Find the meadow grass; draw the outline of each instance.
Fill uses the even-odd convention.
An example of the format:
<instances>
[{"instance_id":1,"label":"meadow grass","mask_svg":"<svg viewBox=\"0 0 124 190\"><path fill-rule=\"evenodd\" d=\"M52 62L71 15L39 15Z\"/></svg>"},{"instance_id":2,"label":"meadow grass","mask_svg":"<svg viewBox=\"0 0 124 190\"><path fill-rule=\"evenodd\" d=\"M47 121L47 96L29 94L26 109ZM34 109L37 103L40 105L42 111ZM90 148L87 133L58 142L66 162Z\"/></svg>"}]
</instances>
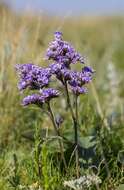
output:
<instances>
[{"instance_id":1,"label":"meadow grass","mask_svg":"<svg viewBox=\"0 0 124 190\"><path fill-rule=\"evenodd\" d=\"M21 15L16 15L1 5L0 10L0 101L0 190L19 189L30 189L58 190L71 189L63 185L64 181L75 179L74 157L70 160L73 149L71 146L67 146L66 153L66 158L69 162L68 172L63 171L63 166L60 162L60 156L57 147L57 141L52 139L44 142L44 139L49 137L53 132L51 123L44 113L37 108L33 107L24 108L20 105L22 100L23 94L20 95L17 88L17 78L15 72L15 64L33 62L40 66L48 64L44 61L45 51L49 42L51 41L54 31L58 30L62 31L66 40L71 42L76 47L78 51L86 57L86 63L92 66L96 71L94 79L90 86L88 95L81 97L81 103L79 109L79 114L81 115L80 140L80 145L84 147L84 154L81 160L82 165L80 173L84 175L94 172L99 176L102 182L99 186L95 185L88 189L114 190L123 188L124 180L124 114L124 52L124 22L123 17L116 17L72 18L65 19L40 15L35 16L30 14ZM73 143L73 134L71 120L69 114L61 111L64 106L64 100L61 101L61 108L58 100L53 106L55 110L63 115L64 121L61 130L69 141ZM96 155L93 154L92 147L94 147L95 142ZM90 140L91 136L95 138L92 143ZM39 167L42 167L40 174Z\"/></svg>"}]
</instances>

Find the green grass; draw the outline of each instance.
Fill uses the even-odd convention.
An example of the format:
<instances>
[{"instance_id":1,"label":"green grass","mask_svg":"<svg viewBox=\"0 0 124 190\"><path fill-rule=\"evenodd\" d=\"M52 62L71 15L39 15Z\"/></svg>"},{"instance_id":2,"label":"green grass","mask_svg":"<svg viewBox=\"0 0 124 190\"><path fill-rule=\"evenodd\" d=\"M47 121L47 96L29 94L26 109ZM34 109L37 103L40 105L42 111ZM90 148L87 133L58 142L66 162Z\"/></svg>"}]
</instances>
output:
<instances>
[{"instance_id":1,"label":"green grass","mask_svg":"<svg viewBox=\"0 0 124 190\"><path fill-rule=\"evenodd\" d=\"M85 148L84 156L81 160L82 166L80 170L81 175L93 172L99 175L102 181L99 187L93 186L88 189L115 190L122 184L124 184L124 139L124 73L124 19L123 17L77 18L64 19L51 17L26 15L18 16L13 13L4 7L0 7L0 12L0 102L0 190L7 190L20 189L22 185L26 189L38 190L39 186L46 190L62 190L69 189L63 185L63 181L75 179L75 161L73 155L67 173L63 170L63 165L60 159L60 155L57 149L57 139L40 142L40 139L45 139L48 134L53 134L51 123L44 113L34 107L23 108L20 104L23 96L23 94L20 95L17 88L17 79L14 67L16 63L22 63L33 62L41 66L48 64L43 60L46 49L53 36L53 32L59 29L62 31L66 40L71 42L78 50L82 54L86 56L86 63L91 65L96 71L93 82L89 87L89 94L81 98L81 102L79 112L81 116L80 137L80 145ZM60 105L59 99L54 106L55 112L63 114L64 122L60 131L73 143L73 133L71 121L69 113L64 111ZM68 162L74 148L67 144L66 151L66 158ZM96 149L96 155L92 155L92 148L94 142ZM90 136L94 136L94 141L92 142L89 140ZM39 166L41 166L41 172L39 175ZM91 156L87 155L88 149ZM94 164L97 169L93 168ZM110 130L107 129L109 126Z\"/></svg>"}]
</instances>

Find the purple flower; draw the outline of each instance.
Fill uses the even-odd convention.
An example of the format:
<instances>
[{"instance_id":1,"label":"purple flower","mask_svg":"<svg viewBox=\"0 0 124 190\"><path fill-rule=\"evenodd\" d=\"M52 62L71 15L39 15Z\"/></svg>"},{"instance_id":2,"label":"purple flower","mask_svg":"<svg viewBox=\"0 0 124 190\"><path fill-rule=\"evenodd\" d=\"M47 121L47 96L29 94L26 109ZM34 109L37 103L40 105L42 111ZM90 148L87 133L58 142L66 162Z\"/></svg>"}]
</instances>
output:
<instances>
[{"instance_id":1,"label":"purple flower","mask_svg":"<svg viewBox=\"0 0 124 190\"><path fill-rule=\"evenodd\" d=\"M62 33L60 32L55 32L55 37L54 41L51 42L47 50L47 54L46 55L48 60L53 60L54 62L54 63L50 65L51 73L55 75L57 79L61 81L64 86L67 82L71 88L72 90L73 88L73 92L76 92L76 90L83 93L85 92L85 88L83 88L84 85L92 81L92 73L93 75L94 71L91 67L87 66L83 67L82 71L80 72L71 70L70 64L72 63L73 64L78 63L76 62L84 63L84 60L82 56L78 53L75 50L70 44L62 39ZM81 94L80 92L79 94Z\"/></svg>"},{"instance_id":2,"label":"purple flower","mask_svg":"<svg viewBox=\"0 0 124 190\"><path fill-rule=\"evenodd\" d=\"M53 34L55 35L55 39L57 39L61 40L62 38L62 32L57 31Z\"/></svg>"},{"instance_id":3,"label":"purple flower","mask_svg":"<svg viewBox=\"0 0 124 190\"><path fill-rule=\"evenodd\" d=\"M57 97L60 95L59 91L52 88L50 88L46 89L40 90L40 92L44 98L45 101L48 101L52 99L52 98L56 98Z\"/></svg>"},{"instance_id":4,"label":"purple flower","mask_svg":"<svg viewBox=\"0 0 124 190\"><path fill-rule=\"evenodd\" d=\"M37 94L31 94L33 95L29 95L23 99L22 105L26 106L31 104L35 104L41 106L42 106L43 102L44 104L44 99L41 95Z\"/></svg>"},{"instance_id":5,"label":"purple flower","mask_svg":"<svg viewBox=\"0 0 124 190\"><path fill-rule=\"evenodd\" d=\"M72 90L75 95L80 96L78 95L83 94L87 93L87 88L83 87L75 86L77 87L71 87Z\"/></svg>"},{"instance_id":6,"label":"purple flower","mask_svg":"<svg viewBox=\"0 0 124 190\"><path fill-rule=\"evenodd\" d=\"M73 93L78 95L81 94L86 93L86 88L84 87L83 86L88 83L91 82L92 78L92 74L89 70L85 70L85 73L84 71L82 72L74 71L70 71L70 79L68 80L68 84L70 85L73 92Z\"/></svg>"},{"instance_id":7,"label":"purple flower","mask_svg":"<svg viewBox=\"0 0 124 190\"><path fill-rule=\"evenodd\" d=\"M51 71L51 73L55 75L57 79L59 79L64 85L64 81L66 81L70 79L71 79L70 73L71 75L71 70L65 67L64 64L54 63L50 65Z\"/></svg>"},{"instance_id":8,"label":"purple flower","mask_svg":"<svg viewBox=\"0 0 124 190\"><path fill-rule=\"evenodd\" d=\"M88 83L92 81L92 76L95 71L90 67L89 66L85 66L82 70L82 72L80 72L80 78L82 85Z\"/></svg>"},{"instance_id":9,"label":"purple flower","mask_svg":"<svg viewBox=\"0 0 124 190\"><path fill-rule=\"evenodd\" d=\"M53 89L51 88L47 88L49 89L40 90L40 94L35 94L29 95L23 99L22 105L26 106L31 104L35 104L41 107L43 104L49 101L53 98L55 98L59 96L60 95L58 90Z\"/></svg>"},{"instance_id":10,"label":"purple flower","mask_svg":"<svg viewBox=\"0 0 124 190\"><path fill-rule=\"evenodd\" d=\"M28 86L31 89L39 89L43 87L48 85L51 75L51 69L49 68L42 68L33 64L29 63L30 64L21 64L16 65L16 69L19 75L20 79L18 86L19 90L23 90L27 88Z\"/></svg>"},{"instance_id":11,"label":"purple flower","mask_svg":"<svg viewBox=\"0 0 124 190\"><path fill-rule=\"evenodd\" d=\"M56 77L58 79L63 83L61 84L65 84L65 82L68 82L69 85L74 87L78 86L80 87L90 82L91 82L92 78L92 75L93 71L91 67L84 67L82 70L82 72L76 71L74 71L65 67L63 64L55 63L50 65L51 71Z\"/></svg>"},{"instance_id":12,"label":"purple flower","mask_svg":"<svg viewBox=\"0 0 124 190\"><path fill-rule=\"evenodd\" d=\"M85 73L87 72L83 73L81 71L80 75L80 79L81 85L87 84L87 83L91 82L92 78L91 74L90 76L89 73Z\"/></svg>"},{"instance_id":13,"label":"purple flower","mask_svg":"<svg viewBox=\"0 0 124 190\"><path fill-rule=\"evenodd\" d=\"M68 82L71 86L76 87L77 86L81 86L80 76L80 72L76 71L71 71L70 74L70 80Z\"/></svg>"},{"instance_id":14,"label":"purple flower","mask_svg":"<svg viewBox=\"0 0 124 190\"><path fill-rule=\"evenodd\" d=\"M83 66L82 72L84 72L91 73L91 74L95 72L90 66L85 66L84 68Z\"/></svg>"},{"instance_id":15,"label":"purple flower","mask_svg":"<svg viewBox=\"0 0 124 190\"><path fill-rule=\"evenodd\" d=\"M68 68L71 63L74 64L78 62L84 63L84 59L83 58L80 54L76 52L74 48L67 42L62 40L62 33L60 32L55 32L55 37L54 41L51 42L47 50L46 57L48 60L52 60L60 64L64 64L66 68L67 67Z\"/></svg>"},{"instance_id":16,"label":"purple flower","mask_svg":"<svg viewBox=\"0 0 124 190\"><path fill-rule=\"evenodd\" d=\"M66 67L62 64L56 63L52 63L54 64L50 64L50 66L49 66L51 70L52 75L53 74L57 74L58 72L62 72L60 71Z\"/></svg>"},{"instance_id":17,"label":"purple flower","mask_svg":"<svg viewBox=\"0 0 124 190\"><path fill-rule=\"evenodd\" d=\"M91 77L88 75L86 74L88 73L84 73L76 71L71 71L70 74L70 79L68 83L72 86L74 87L77 86L81 86L89 82L90 82Z\"/></svg>"},{"instance_id":18,"label":"purple flower","mask_svg":"<svg viewBox=\"0 0 124 190\"><path fill-rule=\"evenodd\" d=\"M77 62L84 63L84 60L82 56L78 53L76 51L70 44L62 39L62 33L57 31L54 35L54 39L50 44L47 50L46 56L48 60L50 60L55 61L47 68L42 68L31 63L27 64L20 64L16 65L16 69L20 79L18 86L19 90L23 90L27 88L31 90L40 90L40 94L33 94L28 96L23 99L23 105L36 104L41 106L42 104L47 102L51 100L51 99L60 96L59 91L51 88L46 89L42 89L47 86L48 86L49 83L52 75L55 75L57 79L61 81L64 86L67 83L72 90L73 93L77 95L83 94L87 92L87 89L83 86L85 85L90 82L91 82L94 71L91 67L87 66L83 66L82 71L75 71L71 69L71 64L76 64Z\"/></svg>"}]
</instances>

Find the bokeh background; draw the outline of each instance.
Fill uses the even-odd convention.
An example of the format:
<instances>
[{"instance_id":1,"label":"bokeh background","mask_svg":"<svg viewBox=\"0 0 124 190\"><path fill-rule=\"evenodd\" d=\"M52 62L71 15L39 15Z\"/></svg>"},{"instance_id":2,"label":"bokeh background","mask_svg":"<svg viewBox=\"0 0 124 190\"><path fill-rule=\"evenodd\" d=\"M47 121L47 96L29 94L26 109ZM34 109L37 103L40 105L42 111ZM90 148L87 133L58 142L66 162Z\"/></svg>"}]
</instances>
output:
<instances>
[{"instance_id":1,"label":"bokeh background","mask_svg":"<svg viewBox=\"0 0 124 190\"><path fill-rule=\"evenodd\" d=\"M111 0L107 1L107 0L102 1L96 0L91 1L89 0L80 0L74 1L76 0L70 0L66 1L66 0L61 1L53 0L52 1L46 0L35 0L37 1L29 0L26 1L22 0L23 1L15 0L4 0L7 4L17 12L21 12L20 13L27 10L28 9L36 13L41 12L49 14L58 15L56 16L60 15L64 18L65 14L72 14L69 16L86 15L100 15L123 14L124 8L124 1L122 0Z\"/></svg>"}]
</instances>

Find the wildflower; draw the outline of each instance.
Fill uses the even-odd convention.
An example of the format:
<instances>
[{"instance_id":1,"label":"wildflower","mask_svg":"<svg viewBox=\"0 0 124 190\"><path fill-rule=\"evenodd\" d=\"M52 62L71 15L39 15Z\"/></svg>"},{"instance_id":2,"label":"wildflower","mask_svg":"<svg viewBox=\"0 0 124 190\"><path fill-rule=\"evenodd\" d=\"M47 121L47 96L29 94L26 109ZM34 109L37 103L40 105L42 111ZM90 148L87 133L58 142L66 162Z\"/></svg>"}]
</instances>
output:
<instances>
[{"instance_id":1,"label":"wildflower","mask_svg":"<svg viewBox=\"0 0 124 190\"><path fill-rule=\"evenodd\" d=\"M40 105L44 102L48 101L52 98L56 97L60 94L54 89L41 89L49 85L49 83L52 75L55 75L57 79L61 81L64 86L66 82L67 83L74 94L78 95L86 93L87 91L86 87L83 86L90 82L91 82L94 71L91 67L87 66L84 66L80 72L72 70L70 64L74 64L78 62L83 63L84 63L83 58L80 54L78 54L72 46L67 42L62 40L62 33L57 31L54 35L54 39L50 44L47 50L47 51L46 55L47 59L55 61L47 68L42 68L31 63L25 64L16 65L16 69L19 75L20 79L18 86L19 90L23 90L27 88L31 89L32 90L40 90L40 94L36 94L30 95L24 98L23 101L23 105L36 104L40 104Z\"/></svg>"},{"instance_id":2,"label":"wildflower","mask_svg":"<svg viewBox=\"0 0 124 190\"><path fill-rule=\"evenodd\" d=\"M50 88L46 89L40 90L40 92L42 95L45 101L49 101L50 99L58 97L60 95L59 91L52 88Z\"/></svg>"},{"instance_id":3,"label":"wildflower","mask_svg":"<svg viewBox=\"0 0 124 190\"><path fill-rule=\"evenodd\" d=\"M44 101L44 100L43 96L42 96L38 94L34 94L26 96L23 100L22 105L26 106L32 104L34 104L42 106L42 105Z\"/></svg>"},{"instance_id":4,"label":"wildflower","mask_svg":"<svg viewBox=\"0 0 124 190\"><path fill-rule=\"evenodd\" d=\"M53 89L51 88L47 88L49 89L40 90L40 94L35 94L29 95L23 99L22 105L26 106L31 104L35 104L41 107L43 104L44 103L45 103L51 100L51 99L59 96L59 94L58 90Z\"/></svg>"},{"instance_id":5,"label":"wildflower","mask_svg":"<svg viewBox=\"0 0 124 190\"><path fill-rule=\"evenodd\" d=\"M32 190L43 190L38 183L39 182L36 182L30 185L18 185L18 189L21 190L27 190L25 189Z\"/></svg>"},{"instance_id":6,"label":"wildflower","mask_svg":"<svg viewBox=\"0 0 124 190\"><path fill-rule=\"evenodd\" d=\"M71 78L71 73L72 71L64 66L63 64L55 63L54 63L50 65L51 71L51 73L55 75L58 80L60 80L64 85L64 82L70 80Z\"/></svg>"},{"instance_id":7,"label":"wildflower","mask_svg":"<svg viewBox=\"0 0 124 190\"><path fill-rule=\"evenodd\" d=\"M78 96L81 94L83 94L87 93L87 88L83 87L75 86L77 87L73 87L71 88L74 94Z\"/></svg>"},{"instance_id":8,"label":"wildflower","mask_svg":"<svg viewBox=\"0 0 124 190\"><path fill-rule=\"evenodd\" d=\"M75 190L80 190L85 187L86 188L90 187L91 186L96 184L100 184L101 183L101 179L96 175L92 174L94 175L89 175L81 176L80 178L73 180L68 181L64 181L64 186L67 186Z\"/></svg>"},{"instance_id":9,"label":"wildflower","mask_svg":"<svg viewBox=\"0 0 124 190\"><path fill-rule=\"evenodd\" d=\"M63 84L63 79L62 70L64 69L64 65L62 64L56 63L54 63L49 66L51 70L51 73L56 76L56 78L62 82Z\"/></svg>"},{"instance_id":10,"label":"wildflower","mask_svg":"<svg viewBox=\"0 0 124 190\"><path fill-rule=\"evenodd\" d=\"M43 87L48 85L51 75L50 68L42 68L31 63L27 64L21 64L16 65L16 69L19 75L20 79L18 86L19 90L23 90L27 88L28 86L31 89L38 89L43 88Z\"/></svg>"},{"instance_id":11,"label":"wildflower","mask_svg":"<svg viewBox=\"0 0 124 190\"><path fill-rule=\"evenodd\" d=\"M58 129L63 121L61 117L54 118L54 115L49 101L54 98L58 97L60 94L58 90L51 88L45 89L48 85L53 74L61 82L65 89L68 107L69 107L73 122L74 128L74 132L75 146L78 147L78 120L77 115L78 105L77 96L75 100L76 101L75 106L75 113L74 111L71 102L68 87L71 89L74 95L78 96L87 92L87 88L84 86L92 80L92 76L94 72L91 67L84 66L81 71L76 71L71 69L71 64L84 63L84 59L80 54L76 52L72 45L62 39L62 32L55 32L54 39L50 44L47 50L46 55L47 59L54 62L47 68L42 68L31 63L27 64L16 65L16 69L19 75L20 80L18 86L19 90L29 89L32 90L39 90L36 94L29 95L23 99L22 104L25 106L32 104L42 107L45 103L46 104L45 108L49 114L51 120L56 134L59 137L61 136ZM67 168L66 159L65 161L63 146L62 142L58 139L60 147L61 157L64 164L66 170ZM79 177L79 172L78 149L75 149L76 163L76 173ZM84 177L78 179L74 181L74 185L78 183L82 185L82 183L87 184L81 181L88 180L88 176L87 179L84 175ZM76 190L80 186L76 186Z\"/></svg>"},{"instance_id":12,"label":"wildflower","mask_svg":"<svg viewBox=\"0 0 124 190\"><path fill-rule=\"evenodd\" d=\"M65 84L65 82L69 82L68 83L71 87L71 88L74 93L79 95L80 94L86 93L86 88L82 87L84 85L90 82L91 82L92 78L92 75L93 71L88 67L84 67L81 72L71 70L67 68L62 65L54 63L50 65L51 71L54 75L55 73L56 78L62 82L62 84Z\"/></svg>"},{"instance_id":13,"label":"wildflower","mask_svg":"<svg viewBox=\"0 0 124 190\"><path fill-rule=\"evenodd\" d=\"M54 34L55 36L56 41L58 38L58 40L62 40L62 32L56 31Z\"/></svg>"},{"instance_id":14,"label":"wildflower","mask_svg":"<svg viewBox=\"0 0 124 190\"><path fill-rule=\"evenodd\" d=\"M68 82L69 86L70 85L73 92L73 93L77 95L86 93L87 91L86 87L84 87L84 85L90 82L91 82L92 78L92 76L90 72L85 72L87 71L83 72L73 71L70 73L70 80Z\"/></svg>"},{"instance_id":15,"label":"wildflower","mask_svg":"<svg viewBox=\"0 0 124 190\"><path fill-rule=\"evenodd\" d=\"M55 37L54 41L51 42L47 50L46 57L48 60L52 60L56 62L56 63L63 64L64 64L64 66L68 68L70 64L76 64L78 62L84 63L84 59L83 58L80 54L75 51L75 50L68 42L64 41L63 41L62 37L62 33L60 32L55 32L54 37Z\"/></svg>"},{"instance_id":16,"label":"wildflower","mask_svg":"<svg viewBox=\"0 0 124 190\"><path fill-rule=\"evenodd\" d=\"M85 66L84 68L83 66L82 72L86 72L90 74L94 73L95 71L89 66Z\"/></svg>"},{"instance_id":17,"label":"wildflower","mask_svg":"<svg viewBox=\"0 0 124 190\"><path fill-rule=\"evenodd\" d=\"M91 73L87 72L80 72L79 77L79 81L80 79L81 85L82 85L86 84L92 81L92 77Z\"/></svg>"}]
</instances>

